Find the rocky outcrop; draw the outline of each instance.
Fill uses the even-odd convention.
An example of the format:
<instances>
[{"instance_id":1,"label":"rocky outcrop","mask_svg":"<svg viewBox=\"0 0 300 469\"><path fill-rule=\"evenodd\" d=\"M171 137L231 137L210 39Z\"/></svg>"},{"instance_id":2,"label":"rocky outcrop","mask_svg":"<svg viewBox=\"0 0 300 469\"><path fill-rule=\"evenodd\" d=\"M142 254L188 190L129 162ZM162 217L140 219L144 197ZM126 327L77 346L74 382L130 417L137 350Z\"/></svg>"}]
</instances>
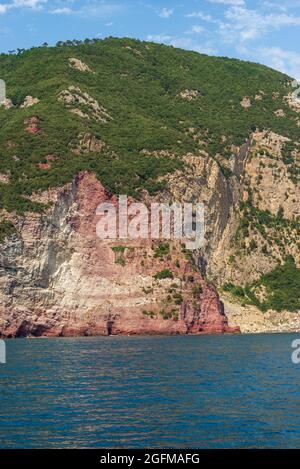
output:
<instances>
[{"instance_id":1,"label":"rocky outcrop","mask_svg":"<svg viewBox=\"0 0 300 469\"><path fill-rule=\"evenodd\" d=\"M246 109L250 107L251 107L251 101L248 97L244 97L240 103L242 107Z\"/></svg>"},{"instance_id":2,"label":"rocky outcrop","mask_svg":"<svg viewBox=\"0 0 300 469\"><path fill-rule=\"evenodd\" d=\"M288 104L291 109L299 113L300 111L300 106L299 91L298 93L296 89L294 93L289 93L286 97L285 95L284 101ZM299 86L298 87L299 89Z\"/></svg>"},{"instance_id":3,"label":"rocky outcrop","mask_svg":"<svg viewBox=\"0 0 300 469\"><path fill-rule=\"evenodd\" d=\"M83 72L92 72L92 71L88 65L87 65L79 59L75 58L69 58L69 63L70 67L76 70Z\"/></svg>"},{"instance_id":4,"label":"rocky outcrop","mask_svg":"<svg viewBox=\"0 0 300 469\"><path fill-rule=\"evenodd\" d=\"M13 108L14 106L13 101L12 103L11 99L7 98L1 103L0 102L0 106L2 106L7 110Z\"/></svg>"},{"instance_id":5,"label":"rocky outcrop","mask_svg":"<svg viewBox=\"0 0 300 469\"><path fill-rule=\"evenodd\" d=\"M77 154L78 155L83 153L96 152L101 152L102 149L106 146L104 142L93 135L89 133L81 133L78 137L78 142L72 149L73 153Z\"/></svg>"},{"instance_id":6,"label":"rocky outcrop","mask_svg":"<svg viewBox=\"0 0 300 469\"><path fill-rule=\"evenodd\" d=\"M40 100L29 95L27 95L24 100L22 104L18 105L15 106L11 99L8 98L6 99L1 103L0 102L0 106L2 106L7 110L13 108L27 108L31 107L40 102Z\"/></svg>"},{"instance_id":7,"label":"rocky outcrop","mask_svg":"<svg viewBox=\"0 0 300 469\"><path fill-rule=\"evenodd\" d=\"M21 104L20 108L28 108L34 106L34 105L39 103L41 101L37 98L35 98L29 95L25 97L23 104Z\"/></svg>"},{"instance_id":8,"label":"rocky outcrop","mask_svg":"<svg viewBox=\"0 0 300 469\"><path fill-rule=\"evenodd\" d=\"M264 130L256 130L242 146L231 148L232 156L225 162L219 154L217 159L212 159L204 149L197 154L188 154L183 157L185 165L184 170L179 170L165 177L168 183L168 200L179 200L184 203L196 200L204 203L205 213L205 244L202 250L208 276L218 287L230 282L240 285L257 280L263 274L271 270L290 253L300 265L299 247L300 243L299 228L300 213L299 208L299 181L300 161L299 144L273 132ZM226 166L231 173L227 177L223 174L221 165ZM205 140L205 132L196 138ZM278 215L284 219L280 227ZM284 245L278 242L278 238L284 240ZM196 136L193 128L188 131ZM242 231L243 226L248 226L246 230ZM277 220L276 227L273 221ZM243 206L248 208L245 212Z\"/></svg>"},{"instance_id":9,"label":"rocky outcrop","mask_svg":"<svg viewBox=\"0 0 300 469\"><path fill-rule=\"evenodd\" d=\"M24 123L25 125L25 131L30 134L36 134L40 132L39 121L38 117L32 117L25 119Z\"/></svg>"},{"instance_id":10,"label":"rocky outcrop","mask_svg":"<svg viewBox=\"0 0 300 469\"><path fill-rule=\"evenodd\" d=\"M10 181L10 174L2 173L0 173L0 183L4 184L8 184Z\"/></svg>"},{"instance_id":11,"label":"rocky outcrop","mask_svg":"<svg viewBox=\"0 0 300 469\"><path fill-rule=\"evenodd\" d=\"M105 123L112 119L112 118L104 107L100 105L96 99L90 96L87 92L83 92L79 87L71 86L69 88L60 92L58 97L59 101L63 102L70 111L71 112L76 114L85 119L90 120L90 119Z\"/></svg>"},{"instance_id":12,"label":"rocky outcrop","mask_svg":"<svg viewBox=\"0 0 300 469\"><path fill-rule=\"evenodd\" d=\"M18 234L9 237L0 249L0 333L2 337L31 336L54 336L128 334L187 334L237 332L238 328L229 327L222 303L215 288L205 281L196 265L186 258L186 253L179 241L172 242L165 253L160 253L159 241L154 243L149 239L124 240L99 239L96 234L96 226L99 219L96 210L99 203L108 202L116 205L118 199L106 191L93 174L85 172L78 174L72 184L34 196L36 201L52 205L45 214L32 213L22 217L10 215ZM171 273L170 278L159 278L156 274L167 268Z\"/></svg>"},{"instance_id":13,"label":"rocky outcrop","mask_svg":"<svg viewBox=\"0 0 300 469\"><path fill-rule=\"evenodd\" d=\"M197 99L202 96L202 93L198 90L192 90L186 89L180 92L181 99L182 98L188 101L193 101Z\"/></svg>"},{"instance_id":14,"label":"rocky outcrop","mask_svg":"<svg viewBox=\"0 0 300 469\"><path fill-rule=\"evenodd\" d=\"M276 311L270 310L264 313L254 306L250 305L243 305L236 303L236 299L222 293L222 300L224 303L229 324L232 327L239 326L242 333L291 333L300 332L300 317L299 312L282 311L279 313Z\"/></svg>"}]
</instances>

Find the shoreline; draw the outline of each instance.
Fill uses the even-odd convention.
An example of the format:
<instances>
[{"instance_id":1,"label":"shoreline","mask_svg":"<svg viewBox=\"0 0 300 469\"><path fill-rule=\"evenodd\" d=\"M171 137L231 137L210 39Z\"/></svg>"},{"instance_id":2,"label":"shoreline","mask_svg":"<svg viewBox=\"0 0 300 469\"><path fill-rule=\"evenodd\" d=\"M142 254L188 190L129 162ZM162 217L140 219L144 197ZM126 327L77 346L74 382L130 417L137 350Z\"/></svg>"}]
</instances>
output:
<instances>
[{"instance_id":1,"label":"shoreline","mask_svg":"<svg viewBox=\"0 0 300 469\"><path fill-rule=\"evenodd\" d=\"M138 338L167 337L213 337L236 336L249 336L260 335L258 336L273 334L271 335L290 334L295 334L300 333L300 329L298 330L281 330L283 331L276 330L260 331L233 333L227 333L219 334L221 333L190 334L168 334L164 333L150 334L125 334L97 335L88 335L60 336L34 336L12 337L0 337L0 340L4 341L23 340L34 340L43 339L47 340L56 339L87 339L94 338L92 339L101 338L120 338L127 337L134 338L134 337Z\"/></svg>"},{"instance_id":2,"label":"shoreline","mask_svg":"<svg viewBox=\"0 0 300 469\"><path fill-rule=\"evenodd\" d=\"M259 334L268 333L300 333L300 312L281 311L281 312L270 310L263 312L256 307L251 305L240 305L233 301L230 295L221 294L221 299L224 304L229 326L233 327L239 325L242 334L251 334L255 333Z\"/></svg>"}]
</instances>

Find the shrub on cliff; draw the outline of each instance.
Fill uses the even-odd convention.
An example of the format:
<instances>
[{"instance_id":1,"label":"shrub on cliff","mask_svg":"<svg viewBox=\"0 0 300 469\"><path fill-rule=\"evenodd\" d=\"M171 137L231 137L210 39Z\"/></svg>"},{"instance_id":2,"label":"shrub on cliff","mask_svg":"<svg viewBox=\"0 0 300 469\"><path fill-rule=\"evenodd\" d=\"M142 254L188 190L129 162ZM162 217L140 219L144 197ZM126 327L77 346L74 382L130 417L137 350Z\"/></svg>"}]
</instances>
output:
<instances>
[{"instance_id":1,"label":"shrub on cliff","mask_svg":"<svg viewBox=\"0 0 300 469\"><path fill-rule=\"evenodd\" d=\"M300 310L300 270L296 265L294 258L291 256L287 256L283 264L277 266L270 272L261 276L259 280L245 286L245 288L230 283L223 286L224 291L230 292L245 303L252 304L256 306L263 311L271 309L278 311L295 311ZM264 291L264 299L262 299L258 293L262 288Z\"/></svg>"},{"instance_id":2,"label":"shrub on cliff","mask_svg":"<svg viewBox=\"0 0 300 469\"><path fill-rule=\"evenodd\" d=\"M2 243L6 238L7 237L15 233L15 231L16 231L14 226L13 223L8 220L0 219L0 243Z\"/></svg>"},{"instance_id":3,"label":"shrub on cliff","mask_svg":"<svg viewBox=\"0 0 300 469\"><path fill-rule=\"evenodd\" d=\"M169 254L170 251L170 247L169 243L164 243L162 242L158 244L158 245L155 249L154 258L160 258L162 259L165 255Z\"/></svg>"},{"instance_id":4,"label":"shrub on cliff","mask_svg":"<svg viewBox=\"0 0 300 469\"><path fill-rule=\"evenodd\" d=\"M173 279L174 277L173 273L168 269L165 269L155 274L154 277L157 280L166 279L168 278Z\"/></svg>"}]
</instances>

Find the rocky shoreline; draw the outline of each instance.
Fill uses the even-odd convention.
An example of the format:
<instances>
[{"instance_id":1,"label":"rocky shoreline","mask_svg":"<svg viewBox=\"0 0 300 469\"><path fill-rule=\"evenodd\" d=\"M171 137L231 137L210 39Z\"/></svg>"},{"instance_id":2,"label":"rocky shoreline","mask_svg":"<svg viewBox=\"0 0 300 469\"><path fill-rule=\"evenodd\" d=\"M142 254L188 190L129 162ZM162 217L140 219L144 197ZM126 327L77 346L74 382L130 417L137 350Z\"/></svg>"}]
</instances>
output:
<instances>
[{"instance_id":1,"label":"rocky shoreline","mask_svg":"<svg viewBox=\"0 0 300 469\"><path fill-rule=\"evenodd\" d=\"M246 334L257 333L296 333L300 332L300 312L292 312L286 311L278 312L270 310L264 313L254 306L236 304L229 295L222 295L222 300L225 306L228 322L231 327L239 326L242 333Z\"/></svg>"}]
</instances>

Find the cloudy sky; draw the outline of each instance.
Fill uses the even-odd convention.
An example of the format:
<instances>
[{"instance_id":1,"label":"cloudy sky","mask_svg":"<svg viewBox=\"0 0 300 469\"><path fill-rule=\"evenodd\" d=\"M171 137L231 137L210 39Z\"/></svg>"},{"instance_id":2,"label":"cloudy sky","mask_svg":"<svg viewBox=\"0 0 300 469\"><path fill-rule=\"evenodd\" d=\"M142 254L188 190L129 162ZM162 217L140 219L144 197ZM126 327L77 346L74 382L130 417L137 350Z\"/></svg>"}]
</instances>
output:
<instances>
[{"instance_id":1,"label":"cloudy sky","mask_svg":"<svg viewBox=\"0 0 300 469\"><path fill-rule=\"evenodd\" d=\"M5 52L17 48L26 48L46 42L52 45L59 40L114 36L121 37L125 36L164 43L213 55L236 57L263 63L285 72L294 77L300 79L300 0L150 0L0 0L0 50Z\"/></svg>"}]
</instances>

